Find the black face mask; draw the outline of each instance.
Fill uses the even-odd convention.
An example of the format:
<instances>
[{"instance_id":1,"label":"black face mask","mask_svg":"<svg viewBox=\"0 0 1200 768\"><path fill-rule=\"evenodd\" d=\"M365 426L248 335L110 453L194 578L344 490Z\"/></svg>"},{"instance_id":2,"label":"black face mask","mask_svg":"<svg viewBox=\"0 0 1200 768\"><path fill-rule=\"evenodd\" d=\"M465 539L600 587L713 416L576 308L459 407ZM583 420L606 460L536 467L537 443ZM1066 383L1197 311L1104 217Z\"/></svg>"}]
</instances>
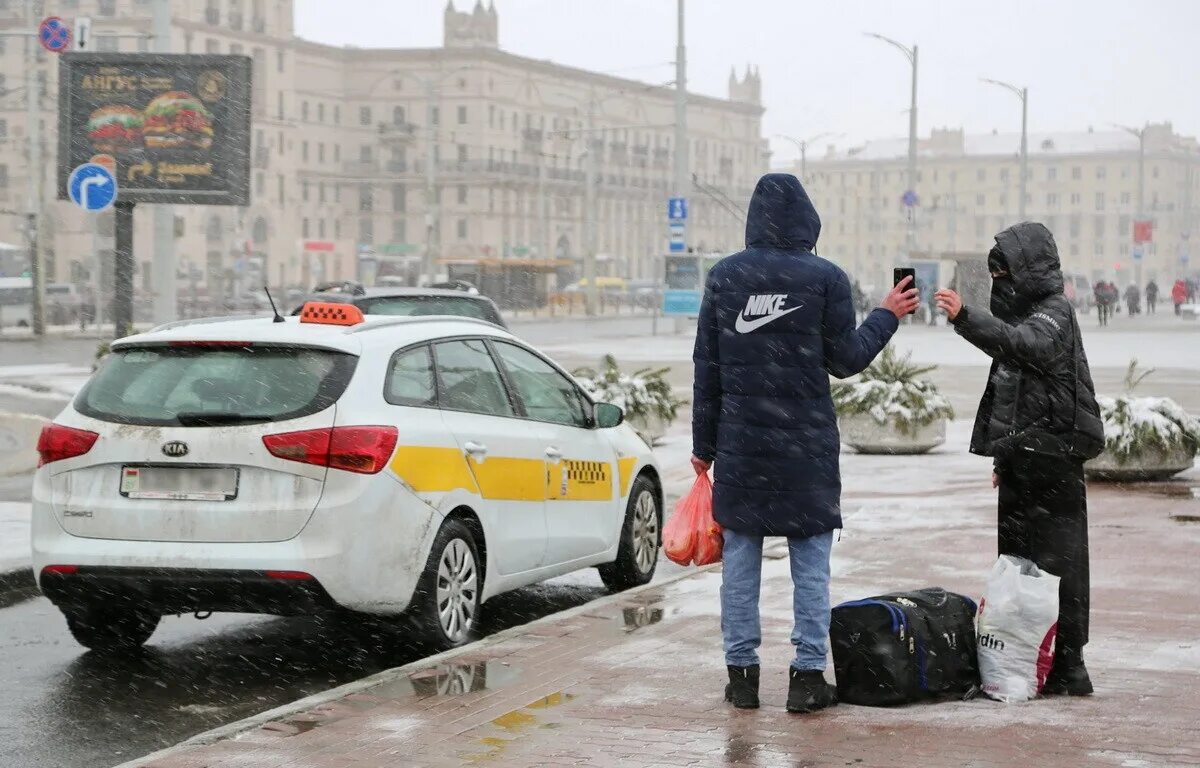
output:
<instances>
[{"instance_id":1,"label":"black face mask","mask_svg":"<svg viewBox=\"0 0 1200 768\"><path fill-rule=\"evenodd\" d=\"M1017 319L1021 314L1021 302L1015 288L1012 278L1008 276L993 277L990 301L990 309L992 314L1001 320L1010 321Z\"/></svg>"}]
</instances>

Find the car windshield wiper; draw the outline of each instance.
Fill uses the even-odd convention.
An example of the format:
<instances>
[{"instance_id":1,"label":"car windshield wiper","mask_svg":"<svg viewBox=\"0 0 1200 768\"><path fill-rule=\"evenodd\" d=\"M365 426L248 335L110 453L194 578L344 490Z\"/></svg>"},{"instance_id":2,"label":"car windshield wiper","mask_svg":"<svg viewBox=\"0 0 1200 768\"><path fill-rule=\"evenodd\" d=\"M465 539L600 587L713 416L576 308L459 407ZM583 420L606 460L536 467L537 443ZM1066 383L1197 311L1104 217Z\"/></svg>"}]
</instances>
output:
<instances>
[{"instance_id":1,"label":"car windshield wiper","mask_svg":"<svg viewBox=\"0 0 1200 768\"><path fill-rule=\"evenodd\" d=\"M262 423L274 420L274 415L237 413L231 412L180 412L175 417L179 424L183 426L216 426L242 424Z\"/></svg>"}]
</instances>

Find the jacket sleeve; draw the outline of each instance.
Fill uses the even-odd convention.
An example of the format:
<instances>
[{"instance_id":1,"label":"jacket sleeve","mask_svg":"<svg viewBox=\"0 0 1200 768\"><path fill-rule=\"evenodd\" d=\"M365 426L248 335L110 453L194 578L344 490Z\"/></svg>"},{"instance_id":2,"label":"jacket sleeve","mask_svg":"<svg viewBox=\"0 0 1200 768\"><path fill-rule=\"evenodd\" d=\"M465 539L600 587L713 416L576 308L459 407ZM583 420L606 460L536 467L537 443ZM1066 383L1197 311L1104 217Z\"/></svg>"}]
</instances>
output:
<instances>
[{"instance_id":1,"label":"jacket sleeve","mask_svg":"<svg viewBox=\"0 0 1200 768\"><path fill-rule=\"evenodd\" d=\"M714 461L716 454L716 442L718 418L721 410L721 386L718 348L717 301L716 293L710 285L706 289L700 309L697 332L693 355L694 369L693 404L693 455L707 461Z\"/></svg>"},{"instance_id":2,"label":"jacket sleeve","mask_svg":"<svg viewBox=\"0 0 1200 768\"><path fill-rule=\"evenodd\" d=\"M892 313L881 308L876 309L855 329L855 312L847 276L839 270L826 295L822 329L825 370L839 379L855 375L864 370L879 353L898 329L898 320Z\"/></svg>"},{"instance_id":3,"label":"jacket sleeve","mask_svg":"<svg viewBox=\"0 0 1200 768\"><path fill-rule=\"evenodd\" d=\"M995 360L1044 373L1050 371L1062 355L1070 354L1065 341L1070 330L1071 318L1049 306L1041 306L1019 324L1011 325L982 310L966 308L953 324L957 333Z\"/></svg>"}]
</instances>

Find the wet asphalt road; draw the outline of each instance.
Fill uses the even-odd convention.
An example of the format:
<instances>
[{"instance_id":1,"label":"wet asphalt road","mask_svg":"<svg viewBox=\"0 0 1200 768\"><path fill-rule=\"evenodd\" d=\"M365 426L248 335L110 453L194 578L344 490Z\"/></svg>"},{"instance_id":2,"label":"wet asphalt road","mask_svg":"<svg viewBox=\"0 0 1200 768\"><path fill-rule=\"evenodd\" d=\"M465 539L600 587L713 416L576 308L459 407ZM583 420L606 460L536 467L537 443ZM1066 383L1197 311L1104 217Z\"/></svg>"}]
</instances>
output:
<instances>
[{"instance_id":1,"label":"wet asphalt road","mask_svg":"<svg viewBox=\"0 0 1200 768\"><path fill-rule=\"evenodd\" d=\"M89 653L72 639L58 610L35 590L0 592L0 768L104 768L152 752L204 731L387 669L419 660L423 654L403 623L219 614L201 622L191 616L165 617L143 652L124 658ZM485 605L481 634L490 634L607 595L593 570L496 597ZM48 363L89 364L97 341L57 339L40 342L0 342L0 366ZM517 324L513 330L534 344L560 342L578 337L581 324L559 320ZM0 394L0 411L32 412L53 418L63 404L43 398L19 397ZM594 336L619 335L648 330L648 319L603 320L588 330ZM0 478L0 500L28 501L30 476ZM659 566L660 577L678 568L665 560Z\"/></svg>"},{"instance_id":2,"label":"wet asphalt road","mask_svg":"<svg viewBox=\"0 0 1200 768\"><path fill-rule=\"evenodd\" d=\"M15 598L23 600L0 610L0 764L6 768L103 768L169 746L197 733L387 669L418 660L423 654L402 624L215 614L204 622L191 617L166 617L142 653L122 658L87 652L73 641L58 610L31 590L0 597L0 606ZM601 586L554 583L525 588L488 601L481 628L486 635L608 594Z\"/></svg>"}]
</instances>

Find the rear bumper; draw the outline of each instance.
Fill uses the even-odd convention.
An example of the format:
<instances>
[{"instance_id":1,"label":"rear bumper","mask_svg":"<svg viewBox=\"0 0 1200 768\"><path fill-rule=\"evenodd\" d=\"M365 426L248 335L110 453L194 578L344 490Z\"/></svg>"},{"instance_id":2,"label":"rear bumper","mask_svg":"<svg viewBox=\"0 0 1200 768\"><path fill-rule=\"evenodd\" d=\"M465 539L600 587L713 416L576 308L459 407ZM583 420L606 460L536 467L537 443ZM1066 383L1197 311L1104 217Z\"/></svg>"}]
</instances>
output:
<instances>
[{"instance_id":1,"label":"rear bumper","mask_svg":"<svg viewBox=\"0 0 1200 768\"><path fill-rule=\"evenodd\" d=\"M314 577L300 578L294 571L283 577L264 571L214 569L83 566L72 573L42 572L39 576L40 589L56 606L86 605L98 602L130 602L149 607L161 613L186 613L198 611L225 611L263 613L281 615L306 615L335 608L337 604Z\"/></svg>"}]
</instances>

